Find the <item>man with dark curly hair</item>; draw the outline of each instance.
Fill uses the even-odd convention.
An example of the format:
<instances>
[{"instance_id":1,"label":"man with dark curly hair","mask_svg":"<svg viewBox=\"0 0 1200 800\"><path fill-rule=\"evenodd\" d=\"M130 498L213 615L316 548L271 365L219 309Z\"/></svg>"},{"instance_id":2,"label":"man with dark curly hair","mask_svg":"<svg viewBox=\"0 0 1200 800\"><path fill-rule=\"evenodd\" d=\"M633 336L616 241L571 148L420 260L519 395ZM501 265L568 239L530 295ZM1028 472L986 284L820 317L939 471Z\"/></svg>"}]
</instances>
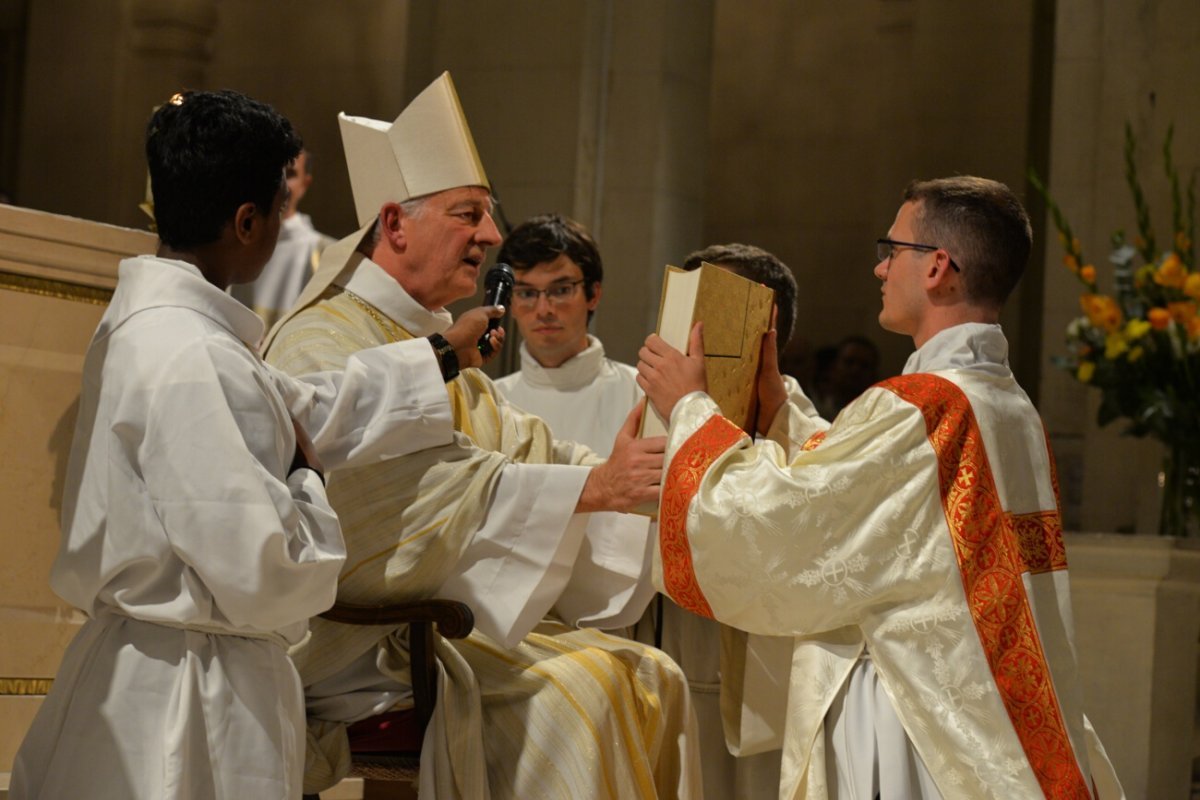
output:
<instances>
[{"instance_id":1,"label":"man with dark curly hair","mask_svg":"<svg viewBox=\"0 0 1200 800\"><path fill-rule=\"evenodd\" d=\"M587 331L602 296L603 267L599 249L587 230L575 221L557 214L537 215L518 226L506 237L496 259L513 267L516 282L511 303L513 317L521 336L521 369L496 381L496 387L509 401L546 421L557 438L581 443L606 456L629 411L642 398L634 368L606 357L602 342Z\"/></svg>"},{"instance_id":2,"label":"man with dark curly hair","mask_svg":"<svg viewBox=\"0 0 1200 800\"><path fill-rule=\"evenodd\" d=\"M326 498L321 468L375 462L383 456L446 443L452 438L449 399L431 342L419 339L358 354L343 370L292 378L264 364L254 347L264 333L262 321L225 292L229 284L253 279L273 253L286 195L284 169L302 147L289 122L269 107L232 91L178 93L152 115L145 143L160 241L159 252L122 261L116 290L86 354L81 398L63 499L61 547L50 578L54 591L89 617L65 653L56 679L16 757L10 798L278 798L299 796L304 747L304 711L300 681L285 648L305 638L309 617L331 607L345 551L338 521ZM465 359L481 360L474 346L494 308L445 334Z\"/></svg>"}]
</instances>

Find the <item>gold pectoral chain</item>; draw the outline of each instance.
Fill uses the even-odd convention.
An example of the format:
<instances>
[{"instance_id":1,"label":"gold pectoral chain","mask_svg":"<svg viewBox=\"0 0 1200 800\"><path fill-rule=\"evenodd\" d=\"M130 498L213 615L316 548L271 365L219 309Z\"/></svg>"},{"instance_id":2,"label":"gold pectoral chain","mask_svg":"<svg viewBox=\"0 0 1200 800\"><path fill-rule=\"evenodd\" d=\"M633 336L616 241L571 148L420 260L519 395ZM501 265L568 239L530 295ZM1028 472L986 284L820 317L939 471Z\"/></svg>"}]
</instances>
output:
<instances>
[{"instance_id":1,"label":"gold pectoral chain","mask_svg":"<svg viewBox=\"0 0 1200 800\"><path fill-rule=\"evenodd\" d=\"M372 304L347 289L342 288L348 298L365 311L378 325L390 342L397 342L402 340L398 333L403 330L397 323L384 317Z\"/></svg>"}]
</instances>

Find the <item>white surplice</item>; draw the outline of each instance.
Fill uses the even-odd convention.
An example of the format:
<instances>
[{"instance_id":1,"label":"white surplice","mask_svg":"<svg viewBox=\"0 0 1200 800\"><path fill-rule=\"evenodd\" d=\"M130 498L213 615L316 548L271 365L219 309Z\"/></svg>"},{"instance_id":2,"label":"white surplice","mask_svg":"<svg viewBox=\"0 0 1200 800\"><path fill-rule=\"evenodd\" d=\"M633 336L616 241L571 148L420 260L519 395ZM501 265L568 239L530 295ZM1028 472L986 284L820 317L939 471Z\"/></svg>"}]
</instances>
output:
<instances>
[{"instance_id":1,"label":"white surplice","mask_svg":"<svg viewBox=\"0 0 1200 800\"><path fill-rule=\"evenodd\" d=\"M345 553L338 524L318 474L305 468L289 472L296 446L293 418L308 431L325 468L367 463L447 442L453 434L449 401L432 348L419 340L362 353L341 371L295 379L265 365L253 347L263 333L261 320L184 262L146 256L122 261L116 291L89 348L64 495L61 548L50 577L55 592L90 617L69 647L54 683L15 759L10 798L226 798L298 796L303 762L304 713L298 676L284 649L304 637L309 618L331 606Z\"/></svg>"},{"instance_id":2,"label":"white surplice","mask_svg":"<svg viewBox=\"0 0 1200 800\"><path fill-rule=\"evenodd\" d=\"M685 397L673 411L660 522L660 561L655 574L680 605L751 632L795 636L780 798L852 797L861 773L844 759L864 755L878 764L866 771L866 790L899 797L921 797L924 768L943 797L1000 798L1055 796L1121 798L1120 785L1081 707L1056 483L1043 425L1007 366L1007 343L998 325L964 324L937 333L910 358L903 375L869 388L828 426L789 404L777 416L768 442L752 443L700 392ZM882 715L866 726L860 720L874 703ZM912 751L919 766L896 750L897 738ZM863 741L862 730L874 730L879 741ZM882 734L892 711L898 724Z\"/></svg>"},{"instance_id":3,"label":"white surplice","mask_svg":"<svg viewBox=\"0 0 1200 800\"><path fill-rule=\"evenodd\" d=\"M637 369L606 357L602 342L588 334L588 346L556 368L547 368L539 364L523 342L520 348L521 369L495 381L495 386L508 401L545 421L557 439L582 443L603 457L609 455L616 435L631 410L644 397L636 382Z\"/></svg>"},{"instance_id":4,"label":"white surplice","mask_svg":"<svg viewBox=\"0 0 1200 800\"><path fill-rule=\"evenodd\" d=\"M552 441L545 424L503 401L486 375L470 368L449 384L459 430L455 443L365 470L330 475L330 496L343 518L349 554L338 597L355 602L384 602L432 595L464 600L476 611L476 633L463 642L437 642L443 672L438 704L422 750L421 793L437 797L691 797L698 793L689 706L679 669L658 652L599 633L537 624L551 608L570 623L609 627L629 624L638 618L654 592L649 576L651 541L644 518L609 513L573 514L595 454L583 447ZM353 628L317 619L311 639L293 652L305 682L310 714L310 792L332 784L346 769L345 735L336 727L391 708L409 695L405 631ZM267 355L270 361L295 374L332 365L361 346L444 331L451 323L448 312L426 310L377 264L353 253L330 288L280 326Z\"/></svg>"}]
</instances>

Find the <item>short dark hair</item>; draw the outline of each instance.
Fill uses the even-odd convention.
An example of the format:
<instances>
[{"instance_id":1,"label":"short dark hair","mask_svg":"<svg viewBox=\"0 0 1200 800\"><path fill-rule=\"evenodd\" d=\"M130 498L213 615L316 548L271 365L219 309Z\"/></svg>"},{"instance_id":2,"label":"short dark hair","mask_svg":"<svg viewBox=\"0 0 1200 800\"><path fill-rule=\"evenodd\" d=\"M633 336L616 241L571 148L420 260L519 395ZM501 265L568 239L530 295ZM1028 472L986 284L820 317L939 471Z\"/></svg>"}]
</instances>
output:
<instances>
[{"instance_id":1,"label":"short dark hair","mask_svg":"<svg viewBox=\"0 0 1200 800\"><path fill-rule=\"evenodd\" d=\"M943 247L961 268L967 299L972 302L997 308L1002 306L1018 282L1027 264L1032 244L1032 235L1029 217L1014 193L1004 183L973 176L957 176L925 181L912 181L904 193L904 202L918 202L920 206L914 221L914 232L921 242Z\"/></svg>"},{"instance_id":2,"label":"short dark hair","mask_svg":"<svg viewBox=\"0 0 1200 800\"><path fill-rule=\"evenodd\" d=\"M514 228L505 239L497 256L497 261L508 263L517 273L565 255L580 267L583 275L585 295L589 301L594 295L594 286L603 282L603 267L598 247L588 231L578 222L558 214L551 213L534 216Z\"/></svg>"},{"instance_id":3,"label":"short dark hair","mask_svg":"<svg viewBox=\"0 0 1200 800\"><path fill-rule=\"evenodd\" d=\"M163 243L176 250L186 250L218 240L224 225L233 218L239 205L252 201L262 214L269 213L283 178L283 170L299 153L303 143L287 119L268 106L232 90L213 92L180 92L155 111L147 127L145 148L150 175L157 232Z\"/></svg>"},{"instance_id":4,"label":"short dark hair","mask_svg":"<svg viewBox=\"0 0 1200 800\"><path fill-rule=\"evenodd\" d=\"M775 302L778 312L776 323L778 351L782 352L791 337L797 313L797 283L791 270L775 255L756 246L738 243L713 245L691 253L684 261L683 268L690 271L698 268L702 262L726 267L743 276L767 286L775 292Z\"/></svg>"}]
</instances>

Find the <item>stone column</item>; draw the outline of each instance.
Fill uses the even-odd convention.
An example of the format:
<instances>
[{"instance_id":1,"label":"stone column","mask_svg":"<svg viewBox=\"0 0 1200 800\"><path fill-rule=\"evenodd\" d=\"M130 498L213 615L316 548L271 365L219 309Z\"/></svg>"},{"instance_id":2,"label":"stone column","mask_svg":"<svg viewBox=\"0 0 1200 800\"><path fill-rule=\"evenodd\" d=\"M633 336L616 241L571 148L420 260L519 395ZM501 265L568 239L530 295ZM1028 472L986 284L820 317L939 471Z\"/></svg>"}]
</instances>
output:
<instances>
[{"instance_id":1,"label":"stone column","mask_svg":"<svg viewBox=\"0 0 1200 800\"><path fill-rule=\"evenodd\" d=\"M629 362L656 321L663 268L700 245L708 117L712 22L712 2L602 0L574 3L513 2L489 5L455 1L410 6L408 93L410 98L443 69L451 70L486 168L512 225L536 213L556 211L576 218L595 234L605 262L605 295L593 326L611 356Z\"/></svg>"},{"instance_id":2,"label":"stone column","mask_svg":"<svg viewBox=\"0 0 1200 800\"><path fill-rule=\"evenodd\" d=\"M144 128L152 109L180 88L204 88L205 70L210 58L209 43L217 23L217 0L46 0L30 6L18 190L23 205L99 221L145 227L146 219L137 206L144 196L146 173L143 151Z\"/></svg>"}]
</instances>

